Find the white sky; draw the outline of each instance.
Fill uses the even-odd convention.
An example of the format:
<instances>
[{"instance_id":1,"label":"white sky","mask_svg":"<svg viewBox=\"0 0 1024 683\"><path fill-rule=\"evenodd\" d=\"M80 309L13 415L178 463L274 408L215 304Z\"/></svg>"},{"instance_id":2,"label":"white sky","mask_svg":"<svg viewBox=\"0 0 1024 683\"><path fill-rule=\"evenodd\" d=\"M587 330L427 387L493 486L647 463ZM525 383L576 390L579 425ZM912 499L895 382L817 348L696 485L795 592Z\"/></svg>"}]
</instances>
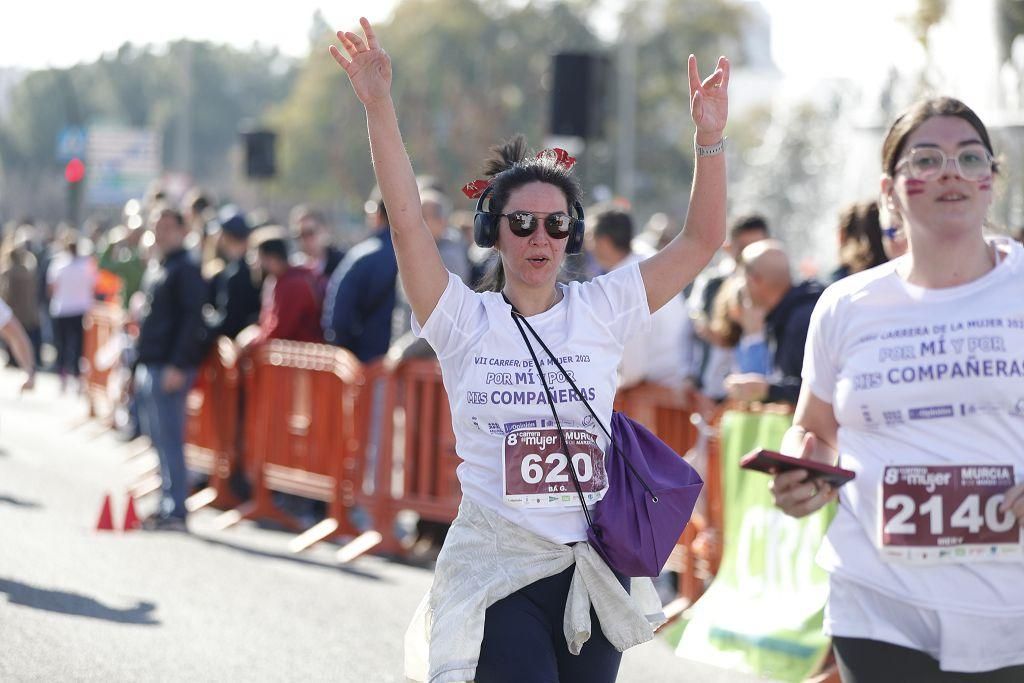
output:
<instances>
[{"instance_id":1,"label":"white sky","mask_svg":"<svg viewBox=\"0 0 1024 683\"><path fill-rule=\"evenodd\" d=\"M161 43L184 37L209 40L247 47L253 44L276 45L286 54L304 55L313 12L322 5L327 21L349 26L363 12L372 20L385 19L396 0L291 0L275 3L243 3L236 0L176 0L172 2L141 2L137 0L37 0L33 2L17 1L6 3L0 23L0 65L33 68L70 65L80 61L90 61L128 41L138 44ZM905 28L897 19L910 13L917 0L761 0L773 19L773 54L780 69L788 75L813 79L823 76L856 76L880 70L891 63L916 59ZM607 5L616 6L622 0L602 0Z\"/></svg>"}]
</instances>

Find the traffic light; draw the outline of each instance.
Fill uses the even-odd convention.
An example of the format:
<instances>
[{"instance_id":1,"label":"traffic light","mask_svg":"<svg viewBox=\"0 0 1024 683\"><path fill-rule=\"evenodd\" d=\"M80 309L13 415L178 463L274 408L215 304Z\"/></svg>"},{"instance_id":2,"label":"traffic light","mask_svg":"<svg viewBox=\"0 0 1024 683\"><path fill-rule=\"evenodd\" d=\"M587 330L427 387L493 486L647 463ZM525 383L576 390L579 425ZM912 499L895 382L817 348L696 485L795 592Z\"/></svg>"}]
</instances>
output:
<instances>
[{"instance_id":1,"label":"traffic light","mask_svg":"<svg viewBox=\"0 0 1024 683\"><path fill-rule=\"evenodd\" d=\"M64 173L66 181L70 184L77 184L84 180L85 174L85 164L79 157L72 157L65 166Z\"/></svg>"},{"instance_id":2,"label":"traffic light","mask_svg":"<svg viewBox=\"0 0 1024 683\"><path fill-rule=\"evenodd\" d=\"M67 216L73 225L77 225L82 201L82 187L86 172L85 163L79 157L73 157L66 164L64 170L64 176L67 183Z\"/></svg>"}]
</instances>

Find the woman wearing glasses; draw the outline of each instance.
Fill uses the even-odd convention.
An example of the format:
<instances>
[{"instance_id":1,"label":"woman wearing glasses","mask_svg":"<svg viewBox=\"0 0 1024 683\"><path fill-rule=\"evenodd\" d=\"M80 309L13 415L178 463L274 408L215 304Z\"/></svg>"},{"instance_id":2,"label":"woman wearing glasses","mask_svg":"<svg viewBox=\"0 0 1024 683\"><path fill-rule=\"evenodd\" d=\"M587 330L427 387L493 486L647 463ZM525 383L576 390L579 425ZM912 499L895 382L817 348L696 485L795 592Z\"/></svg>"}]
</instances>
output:
<instances>
[{"instance_id":1,"label":"woman wearing glasses","mask_svg":"<svg viewBox=\"0 0 1024 683\"><path fill-rule=\"evenodd\" d=\"M856 472L857 478L837 491L797 470L777 475L772 484L777 505L789 514L803 516L839 497L839 508L818 559L832 577L825 622L845 681L1024 681L1024 565L1020 524L1024 511L1024 317L1024 249L1006 238L986 238L983 231L997 169L989 133L975 113L957 99L937 98L916 103L894 123L883 144L882 201L900 222L908 241L907 255L836 283L823 294L812 317L803 372L804 381L794 420L782 447L787 454L838 463Z\"/></svg>"},{"instance_id":2,"label":"woman wearing glasses","mask_svg":"<svg viewBox=\"0 0 1024 683\"><path fill-rule=\"evenodd\" d=\"M517 138L501 147L485 167L490 179L468 185L472 194L481 193L476 230L477 242L497 248L501 270L495 291L476 294L445 270L423 219L414 174L404 148L390 92L391 65L366 19L360 20L365 37L339 31L343 51L330 48L366 109L374 169L389 213L400 273L413 310L414 329L436 349L451 405L464 500L438 560L432 590L414 621L407 639L407 676L435 681L612 681L616 677L621 651L653 637L648 616L660 611L660 602L645 610L638 602L653 595L650 581L635 583L629 596L626 579L613 573L585 542L587 525L580 502L564 470L572 466L591 506L607 491L603 459L608 443L555 366L536 367L511 317L511 305L528 319L596 410L609 421L623 341L648 326L651 313L669 301L701 270L724 240L726 182L722 132L727 118L729 63L720 58L715 72L701 83L693 56L688 75L697 157L692 199L686 225L680 236L647 261L584 284L559 285L556 279L568 251L579 250L582 240L581 190L561 149L530 156ZM570 459L553 445L550 405L537 370L544 373L575 452ZM424 637L429 641L428 672L415 667L409 645Z\"/></svg>"}]
</instances>

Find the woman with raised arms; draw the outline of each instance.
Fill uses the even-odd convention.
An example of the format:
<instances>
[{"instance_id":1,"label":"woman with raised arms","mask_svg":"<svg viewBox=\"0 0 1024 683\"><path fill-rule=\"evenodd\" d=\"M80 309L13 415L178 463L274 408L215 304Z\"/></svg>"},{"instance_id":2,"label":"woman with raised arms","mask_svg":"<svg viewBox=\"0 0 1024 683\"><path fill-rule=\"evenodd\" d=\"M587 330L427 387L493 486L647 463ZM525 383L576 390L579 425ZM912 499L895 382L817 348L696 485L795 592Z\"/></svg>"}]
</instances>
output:
<instances>
[{"instance_id":1,"label":"woman with raised arms","mask_svg":"<svg viewBox=\"0 0 1024 683\"><path fill-rule=\"evenodd\" d=\"M570 466L590 506L602 499L608 486L603 463L609 443L555 367L532 361L511 314L514 308L537 330L605 424L610 423L617 368L625 339L648 328L651 314L680 293L720 247L724 237L727 186L722 134L727 120L729 62L721 57L715 71L701 82L694 56L689 59L689 91L695 134L696 165L687 222L681 234L650 259L585 283L558 284L557 277L567 254L579 250L583 237L582 190L570 170L572 161L560 149L529 156L521 137L497 147L484 169L490 179L473 184L483 196L477 216L477 242L495 246L500 258L492 292L475 293L445 269L423 217L414 172L404 147L391 94L392 64L367 20L360 19L364 36L339 31L340 47L329 48L366 110L374 169L389 216L402 281L412 307L414 329L436 349L451 406L463 499L437 562L433 586L410 627L406 656L408 676L433 681L550 681L598 683L615 680L622 650L650 639L660 610L649 579L633 582L613 572L587 542L587 521L576 495L550 495L568 480L564 470ZM571 458L554 451L548 397L555 401L574 451ZM418 670L408 643L427 640L429 670Z\"/></svg>"}]
</instances>

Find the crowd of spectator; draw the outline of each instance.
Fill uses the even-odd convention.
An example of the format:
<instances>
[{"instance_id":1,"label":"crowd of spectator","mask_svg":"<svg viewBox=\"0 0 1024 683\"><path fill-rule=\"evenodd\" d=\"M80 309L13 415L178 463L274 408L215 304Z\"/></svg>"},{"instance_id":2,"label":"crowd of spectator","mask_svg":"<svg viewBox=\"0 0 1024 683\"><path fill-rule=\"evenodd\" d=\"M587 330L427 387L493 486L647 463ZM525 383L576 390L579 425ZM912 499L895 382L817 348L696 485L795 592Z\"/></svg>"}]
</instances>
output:
<instances>
[{"instance_id":1,"label":"crowd of spectator","mask_svg":"<svg viewBox=\"0 0 1024 683\"><path fill-rule=\"evenodd\" d=\"M78 231L64 224L54 231L28 220L6 226L0 258L0 297L9 304L32 344L36 364L58 372L62 386L76 388L80 371L83 316L97 298L121 304L137 327L151 306L143 284L168 258L150 236L163 216L179 222L184 235L180 249L198 269L202 286L195 343L199 358L221 337L233 339L243 351L272 339L328 343L349 349L363 363L386 356L389 363L431 355L430 348L413 334L408 302L399 280L386 210L376 190L366 202L366 238L344 251L326 214L312 205L297 205L282 226L228 204L219 208L205 192L193 188L175 205L160 190L126 204L121 222L105 231L89 221ZM838 266L825 283L794 280L786 245L772 238L766 218L755 214L735 218L719 256L677 301L657 312L652 332L629 341L620 372L620 387L651 381L669 387L704 410L729 398L751 401L796 401L808 315L824 285L902 254L907 246L900 225L873 201L848 205L838 216ZM586 279L647 258L679 229L666 214L655 214L638 234L628 205L614 202L590 208L585 252L566 265L565 279ZM423 218L435 238L446 267L472 286L481 283L494 252L472 245L472 212L453 210L452 202L431 178L422 179ZM44 341L53 349L47 363L42 362Z\"/></svg>"},{"instance_id":2,"label":"crowd of spectator","mask_svg":"<svg viewBox=\"0 0 1024 683\"><path fill-rule=\"evenodd\" d=\"M166 490L158 522L176 527L184 517L185 478L182 449L185 397L203 357L222 338L232 339L243 354L272 339L333 344L348 349L364 364L382 358L392 367L406 359L432 356L432 351L412 330L410 307L399 278L386 209L376 190L366 203L365 238L344 251L326 214L311 205L296 205L283 226L229 204L219 207L206 193L194 188L175 204L159 190L126 204L120 223L107 230L88 220L79 231L64 225L54 231L28 220L6 226L0 257L0 294L30 342L35 365L58 373L63 391L80 389L84 316L98 299L123 306L127 321L122 359L127 368L125 435L149 434L160 456ZM650 331L627 341L619 374L620 388L645 382L663 385L706 416L724 400L794 402L799 392L805 340L811 312L826 283L795 279L786 245L773 238L766 218L755 214L736 217L718 257L679 298L657 311ZM679 226L664 214L654 214L638 234L628 204L613 202L590 208L585 252L567 262L563 278L584 280L645 259L675 235ZM874 201L845 207L838 218L838 265L830 282L900 256L908 246L901 225ZM446 268L472 286L481 284L493 259L493 251L472 244L472 212L453 210L452 201L428 178L421 185L424 221L434 236Z\"/></svg>"}]
</instances>

